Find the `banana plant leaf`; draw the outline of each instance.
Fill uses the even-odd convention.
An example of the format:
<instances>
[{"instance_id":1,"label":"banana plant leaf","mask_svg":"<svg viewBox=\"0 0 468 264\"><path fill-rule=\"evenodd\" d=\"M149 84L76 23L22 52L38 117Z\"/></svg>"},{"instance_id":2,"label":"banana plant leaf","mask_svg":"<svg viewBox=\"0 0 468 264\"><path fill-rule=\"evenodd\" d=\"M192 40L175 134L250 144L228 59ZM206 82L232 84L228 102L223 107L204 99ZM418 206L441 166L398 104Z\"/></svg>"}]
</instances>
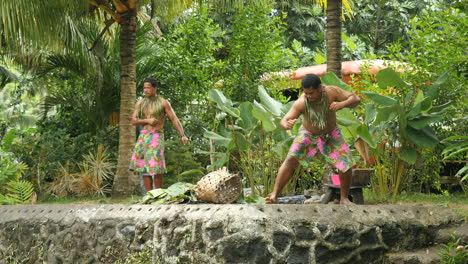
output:
<instances>
[{"instance_id":1,"label":"banana plant leaf","mask_svg":"<svg viewBox=\"0 0 468 264\"><path fill-rule=\"evenodd\" d=\"M409 140L421 147L423 147L434 148L439 142L433 130L428 126L422 129L415 129L408 125L405 129L406 134Z\"/></svg>"},{"instance_id":2,"label":"banana plant leaf","mask_svg":"<svg viewBox=\"0 0 468 264\"><path fill-rule=\"evenodd\" d=\"M444 72L429 88L427 94L428 97L432 100L437 99L435 98L439 97L439 89L440 85L444 83L448 78L449 74L449 72Z\"/></svg>"},{"instance_id":3,"label":"banana plant leaf","mask_svg":"<svg viewBox=\"0 0 468 264\"><path fill-rule=\"evenodd\" d=\"M228 146L232 139L224 137L214 132L210 131L205 131L204 136L215 141L215 144L220 145L225 147L229 147Z\"/></svg>"},{"instance_id":4,"label":"banana plant leaf","mask_svg":"<svg viewBox=\"0 0 468 264\"><path fill-rule=\"evenodd\" d=\"M370 124L375 121L377 114L377 110L375 105L373 104L367 104L365 107L365 112L364 123L366 124Z\"/></svg>"},{"instance_id":5,"label":"banana plant leaf","mask_svg":"<svg viewBox=\"0 0 468 264\"><path fill-rule=\"evenodd\" d=\"M370 147L375 148L377 144L371 134L369 133L368 126L364 124L362 124L357 128L357 132L358 138L360 138L366 142Z\"/></svg>"},{"instance_id":6,"label":"banana plant leaf","mask_svg":"<svg viewBox=\"0 0 468 264\"><path fill-rule=\"evenodd\" d=\"M395 106L389 107L379 107L377 110L377 114L376 118L374 122L375 125L379 125L382 122L386 122L394 119L397 115L396 111L397 107L396 104Z\"/></svg>"},{"instance_id":7,"label":"banana plant leaf","mask_svg":"<svg viewBox=\"0 0 468 264\"><path fill-rule=\"evenodd\" d=\"M398 104L398 101L390 97L386 96L371 92L363 92L369 99L378 104L384 106L393 106Z\"/></svg>"},{"instance_id":8,"label":"banana plant leaf","mask_svg":"<svg viewBox=\"0 0 468 264\"><path fill-rule=\"evenodd\" d=\"M440 121L443 117L442 115L438 114L424 114L416 116L414 119L408 121L408 125L416 129L422 129L427 126L433 123Z\"/></svg>"},{"instance_id":9,"label":"banana plant leaf","mask_svg":"<svg viewBox=\"0 0 468 264\"><path fill-rule=\"evenodd\" d=\"M263 127L266 132L270 132L276 129L277 127L275 123L273 122L272 118L264 108L261 104L254 100L252 112L253 116L259 120L262 124Z\"/></svg>"},{"instance_id":10,"label":"banana plant leaf","mask_svg":"<svg viewBox=\"0 0 468 264\"><path fill-rule=\"evenodd\" d=\"M219 105L223 105L232 106L232 104L231 100L227 99L222 92L216 89L213 89L208 92L208 97L214 101Z\"/></svg>"},{"instance_id":11,"label":"banana plant leaf","mask_svg":"<svg viewBox=\"0 0 468 264\"><path fill-rule=\"evenodd\" d=\"M239 118L239 110L233 107L233 102L229 99L226 98L222 92L216 89L209 90L208 97L217 103L217 107L221 110L228 114L237 118Z\"/></svg>"},{"instance_id":12,"label":"banana plant leaf","mask_svg":"<svg viewBox=\"0 0 468 264\"><path fill-rule=\"evenodd\" d=\"M410 164L414 164L416 162L417 156L417 152L414 148L407 146L402 148L401 148L399 153L398 154L399 158L405 161Z\"/></svg>"},{"instance_id":13,"label":"banana plant leaf","mask_svg":"<svg viewBox=\"0 0 468 264\"><path fill-rule=\"evenodd\" d=\"M252 110L253 108L251 103L249 102L244 102L246 103L242 103L239 105L240 113L240 117L242 121L242 127L247 130L251 130L252 128L256 126L258 121L252 115Z\"/></svg>"},{"instance_id":14,"label":"banana plant leaf","mask_svg":"<svg viewBox=\"0 0 468 264\"><path fill-rule=\"evenodd\" d=\"M354 116L350 109L346 108L343 109L337 112L337 122L339 126L340 124L341 131L345 138L350 138L354 140L357 140L358 135L357 130L361 123L358 118Z\"/></svg>"},{"instance_id":15,"label":"banana plant leaf","mask_svg":"<svg viewBox=\"0 0 468 264\"><path fill-rule=\"evenodd\" d=\"M270 96L267 92L263 86L259 86L259 93L260 101L264 107L265 108L276 117L279 117L283 115L283 113L281 110L283 105L271 97Z\"/></svg>"}]
</instances>

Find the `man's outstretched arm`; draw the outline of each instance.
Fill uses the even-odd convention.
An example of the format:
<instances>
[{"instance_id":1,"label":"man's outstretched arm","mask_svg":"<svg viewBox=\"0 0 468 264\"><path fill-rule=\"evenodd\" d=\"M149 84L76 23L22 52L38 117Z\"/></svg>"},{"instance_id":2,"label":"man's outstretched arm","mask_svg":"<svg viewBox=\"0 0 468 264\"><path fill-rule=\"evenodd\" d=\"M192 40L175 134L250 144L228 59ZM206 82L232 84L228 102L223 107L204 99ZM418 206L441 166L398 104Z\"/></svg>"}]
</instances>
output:
<instances>
[{"instance_id":1,"label":"man's outstretched arm","mask_svg":"<svg viewBox=\"0 0 468 264\"><path fill-rule=\"evenodd\" d=\"M171 121L173 125L178 132L184 145L188 143L188 138L185 134L182 126L178 118L175 113L170 104L167 100L164 100L165 111L168 117Z\"/></svg>"}]
</instances>

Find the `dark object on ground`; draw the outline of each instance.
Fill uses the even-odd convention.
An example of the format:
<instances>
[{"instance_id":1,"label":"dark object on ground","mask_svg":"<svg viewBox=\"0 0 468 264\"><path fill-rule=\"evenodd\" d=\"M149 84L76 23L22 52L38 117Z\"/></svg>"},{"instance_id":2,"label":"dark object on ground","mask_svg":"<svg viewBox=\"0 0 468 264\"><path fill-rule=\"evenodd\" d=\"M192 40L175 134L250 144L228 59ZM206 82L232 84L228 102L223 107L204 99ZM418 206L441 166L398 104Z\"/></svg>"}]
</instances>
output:
<instances>
[{"instance_id":1,"label":"dark object on ground","mask_svg":"<svg viewBox=\"0 0 468 264\"><path fill-rule=\"evenodd\" d=\"M295 195L291 196L277 197L277 203L280 204L303 204L305 200L306 200L311 197L310 196L300 195Z\"/></svg>"}]
</instances>

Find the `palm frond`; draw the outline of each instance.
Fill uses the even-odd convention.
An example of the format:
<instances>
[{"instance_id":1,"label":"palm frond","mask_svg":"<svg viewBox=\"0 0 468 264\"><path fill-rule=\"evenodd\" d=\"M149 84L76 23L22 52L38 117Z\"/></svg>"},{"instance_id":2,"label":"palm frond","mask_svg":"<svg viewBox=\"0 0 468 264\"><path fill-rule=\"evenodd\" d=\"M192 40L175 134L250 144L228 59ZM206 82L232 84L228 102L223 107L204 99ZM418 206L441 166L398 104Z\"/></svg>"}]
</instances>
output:
<instances>
[{"instance_id":1,"label":"palm frond","mask_svg":"<svg viewBox=\"0 0 468 264\"><path fill-rule=\"evenodd\" d=\"M8 185L7 189L9 193L6 194L6 196L10 197L14 202L15 200L15 204L21 204L28 203L34 193L34 188L32 184L32 183L23 180L21 181L12 181L7 184Z\"/></svg>"},{"instance_id":2,"label":"palm frond","mask_svg":"<svg viewBox=\"0 0 468 264\"><path fill-rule=\"evenodd\" d=\"M87 1L45 0L30 1L26 0L2 0L0 7L0 24L4 24L0 29L1 36L4 36L3 41L0 45L13 53L17 53L34 59L34 65L41 58L33 55L38 52L42 53L46 51L62 54L68 54L72 53L79 54L80 62L82 66L93 70L98 64L98 60L87 52L88 44L81 31L82 24L88 17L83 15L89 13L89 5Z\"/></svg>"},{"instance_id":3,"label":"palm frond","mask_svg":"<svg viewBox=\"0 0 468 264\"><path fill-rule=\"evenodd\" d=\"M4 87L7 83L12 82L18 82L20 81L20 77L11 71L7 69L7 68L0 65L0 89Z\"/></svg>"}]
</instances>

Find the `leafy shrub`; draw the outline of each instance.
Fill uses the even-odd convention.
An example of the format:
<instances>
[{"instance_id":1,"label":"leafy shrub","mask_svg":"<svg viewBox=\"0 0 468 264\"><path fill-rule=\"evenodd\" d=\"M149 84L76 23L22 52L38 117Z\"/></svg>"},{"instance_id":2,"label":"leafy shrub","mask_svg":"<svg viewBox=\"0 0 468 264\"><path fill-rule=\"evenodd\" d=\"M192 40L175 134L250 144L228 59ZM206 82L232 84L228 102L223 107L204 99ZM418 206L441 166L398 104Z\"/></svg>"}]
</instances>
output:
<instances>
[{"instance_id":1,"label":"leafy shrub","mask_svg":"<svg viewBox=\"0 0 468 264\"><path fill-rule=\"evenodd\" d=\"M180 182L195 183L200 179L201 174L204 169L201 164L197 159L196 155L194 155L191 144L183 145L180 141L180 139L173 140L166 140L165 153L167 174L164 175L164 180L165 184L170 185L176 182Z\"/></svg>"},{"instance_id":2,"label":"leafy shrub","mask_svg":"<svg viewBox=\"0 0 468 264\"><path fill-rule=\"evenodd\" d=\"M464 264L468 258L468 245L462 245L461 243L461 239L459 238L457 239L454 233L450 233L451 241L447 244L441 245L443 246L442 250L439 251L439 255L441 258L441 264Z\"/></svg>"}]
</instances>

